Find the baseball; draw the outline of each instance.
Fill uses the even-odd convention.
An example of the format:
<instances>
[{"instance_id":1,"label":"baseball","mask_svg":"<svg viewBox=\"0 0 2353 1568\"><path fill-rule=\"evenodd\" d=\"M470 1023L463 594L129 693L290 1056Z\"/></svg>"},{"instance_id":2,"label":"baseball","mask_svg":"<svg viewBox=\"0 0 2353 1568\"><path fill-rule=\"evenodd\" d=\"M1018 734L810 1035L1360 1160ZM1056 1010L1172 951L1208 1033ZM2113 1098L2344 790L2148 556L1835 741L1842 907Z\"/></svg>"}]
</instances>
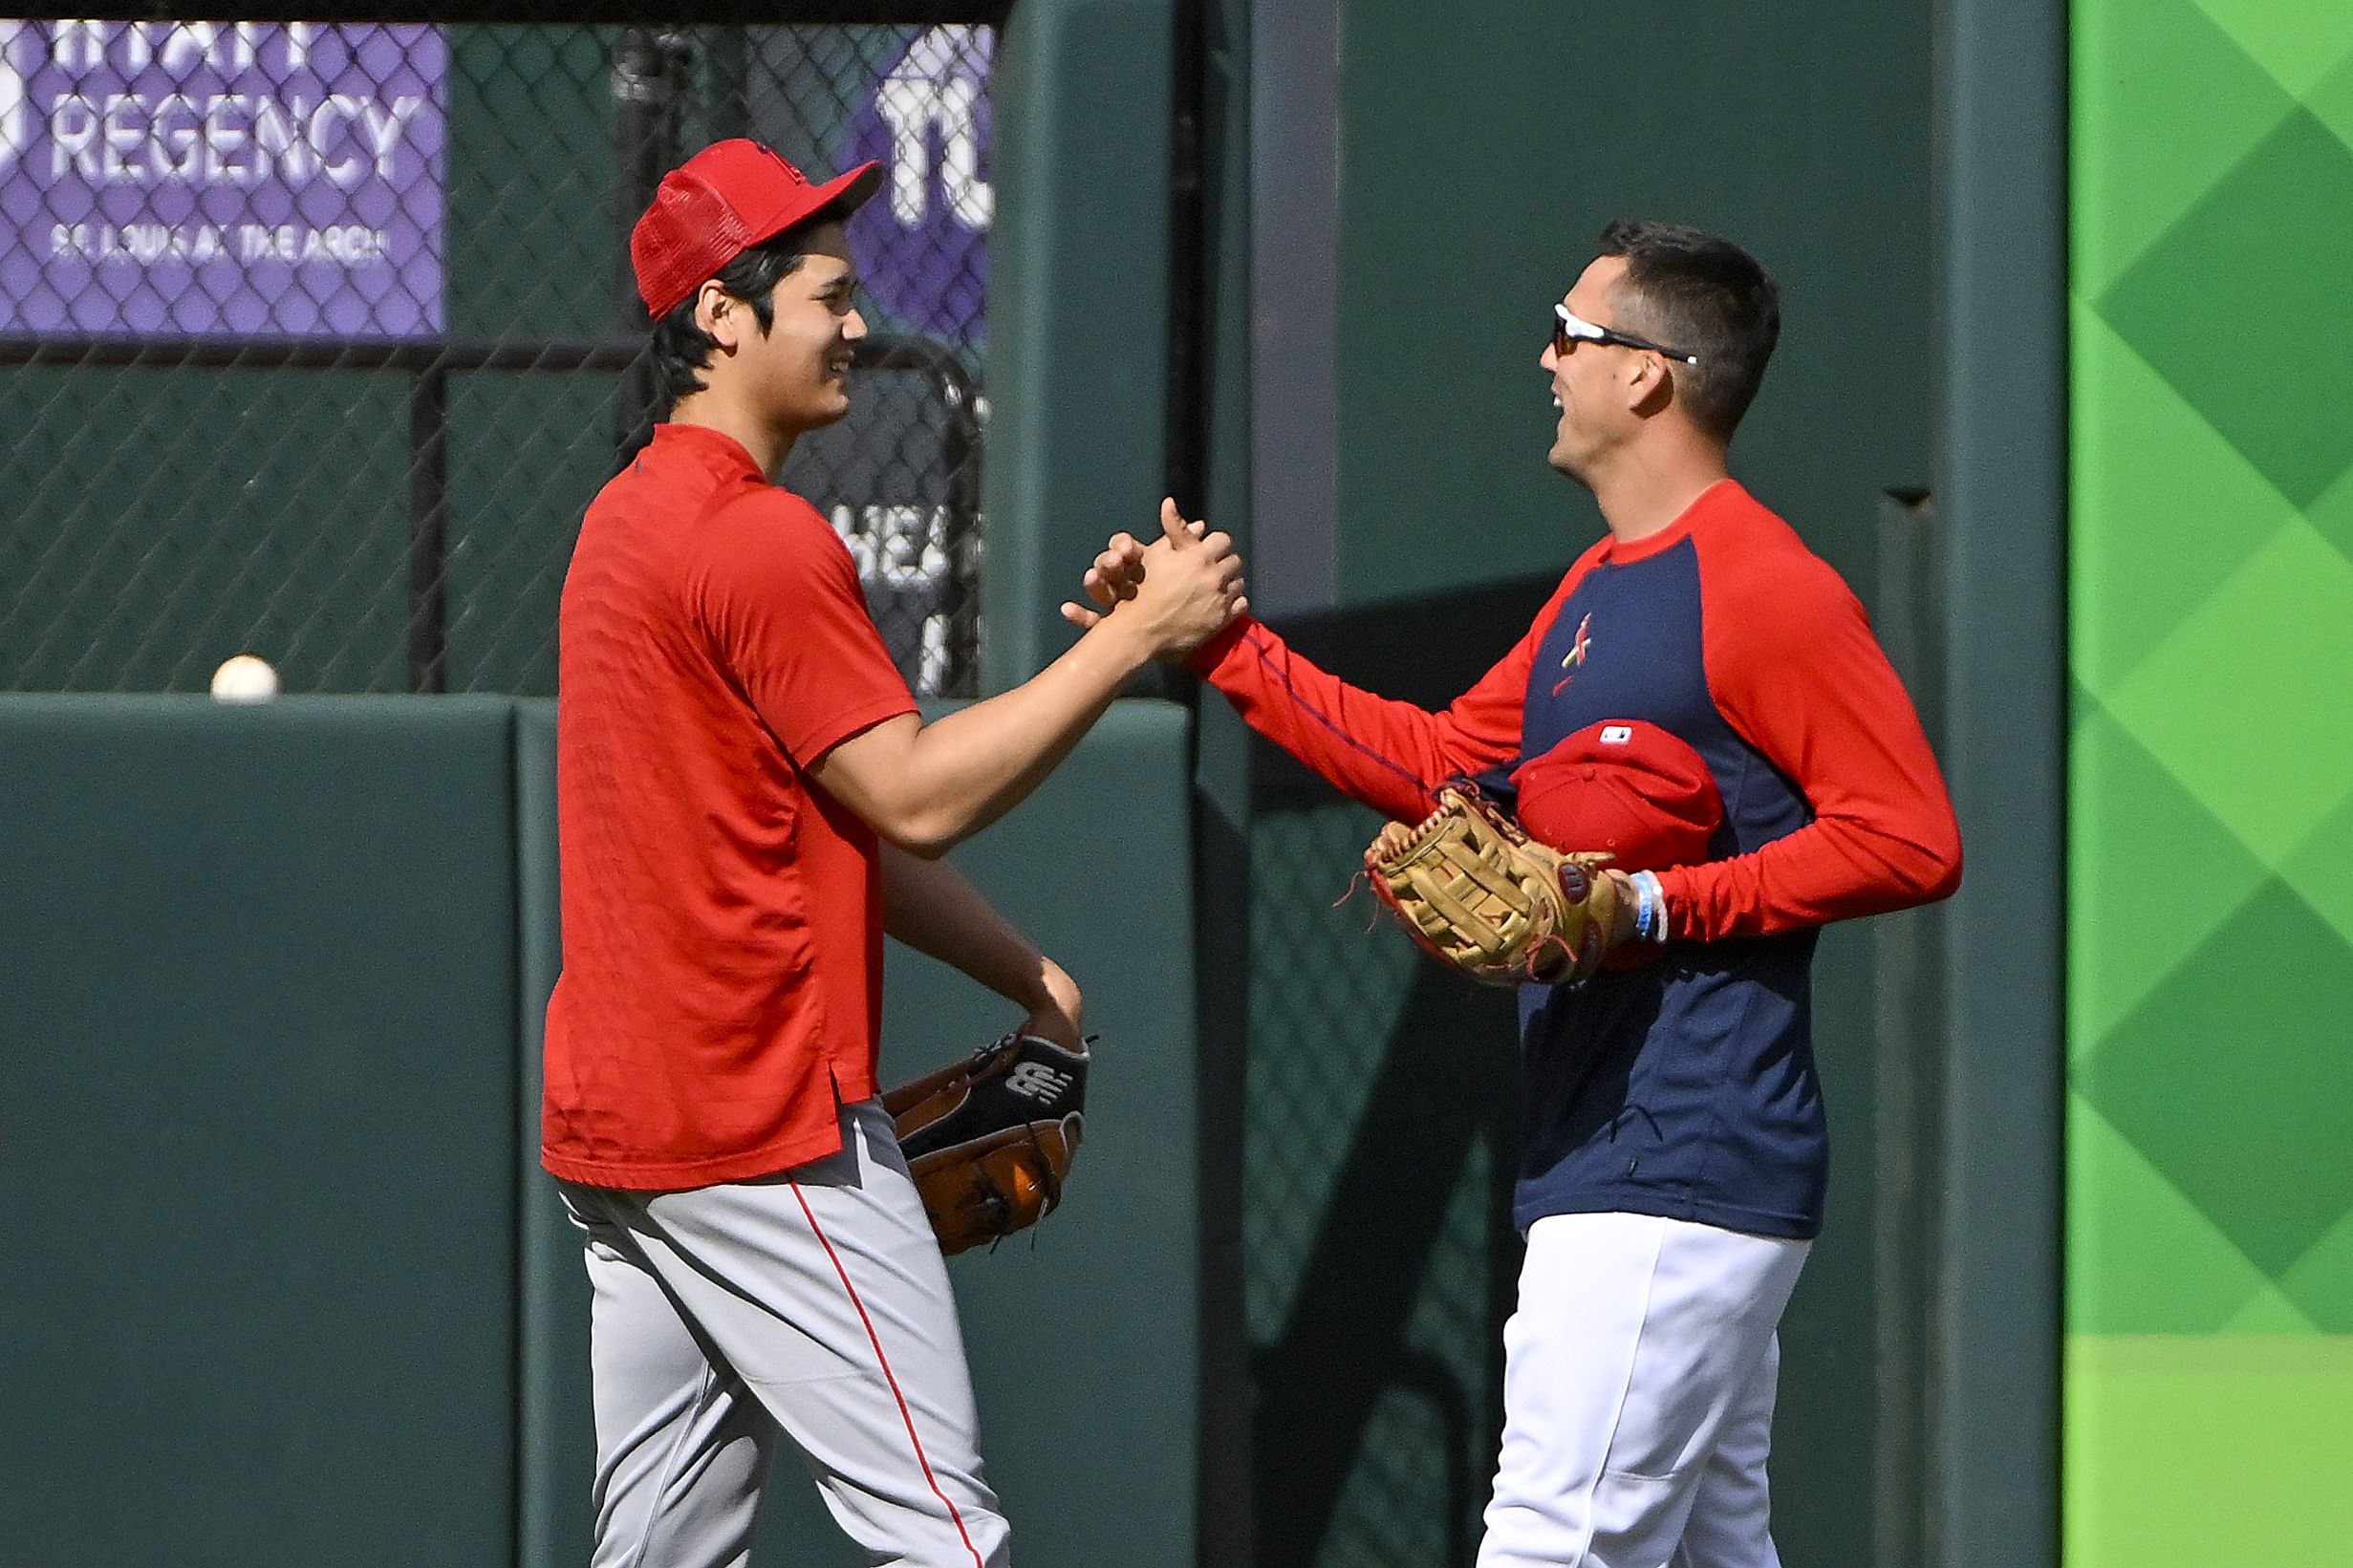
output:
<instances>
[{"instance_id":1,"label":"baseball","mask_svg":"<svg viewBox=\"0 0 2353 1568\"><path fill-rule=\"evenodd\" d=\"M241 654L225 660L211 677L210 693L219 701L244 703L267 701L280 694L280 680L273 667L258 655Z\"/></svg>"}]
</instances>

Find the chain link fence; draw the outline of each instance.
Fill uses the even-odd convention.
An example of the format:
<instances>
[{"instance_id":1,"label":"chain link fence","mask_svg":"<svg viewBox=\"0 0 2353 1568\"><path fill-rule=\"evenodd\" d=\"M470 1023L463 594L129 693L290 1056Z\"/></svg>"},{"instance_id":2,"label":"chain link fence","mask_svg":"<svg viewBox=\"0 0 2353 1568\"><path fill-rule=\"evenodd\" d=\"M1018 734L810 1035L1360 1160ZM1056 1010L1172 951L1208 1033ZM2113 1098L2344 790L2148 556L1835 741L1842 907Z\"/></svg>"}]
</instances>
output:
<instances>
[{"instance_id":1,"label":"chain link fence","mask_svg":"<svg viewBox=\"0 0 2353 1568\"><path fill-rule=\"evenodd\" d=\"M1509 999L1475 989L1428 962L1362 889L1347 899L1380 817L1351 803L1263 802L1251 827L1249 1020L1242 1229L1245 1305L1259 1400L1258 1561L1327 1568L1437 1568L1473 1561L1500 1425L1497 1358L1500 1316L1509 1308L1518 1252L1506 1213L1513 1144Z\"/></svg>"},{"instance_id":2,"label":"chain link fence","mask_svg":"<svg viewBox=\"0 0 2353 1568\"><path fill-rule=\"evenodd\" d=\"M982 26L786 25L721 28L0 21L0 690L200 690L226 656L258 653L294 692L552 691L556 598L581 510L650 429L642 313L627 269L626 234L661 173L710 140L752 134L813 171L879 159L890 178L852 224L871 328L851 418L799 444L784 479L828 512L857 556L878 623L912 684L928 696L974 689L976 634L992 30Z\"/></svg>"}]
</instances>

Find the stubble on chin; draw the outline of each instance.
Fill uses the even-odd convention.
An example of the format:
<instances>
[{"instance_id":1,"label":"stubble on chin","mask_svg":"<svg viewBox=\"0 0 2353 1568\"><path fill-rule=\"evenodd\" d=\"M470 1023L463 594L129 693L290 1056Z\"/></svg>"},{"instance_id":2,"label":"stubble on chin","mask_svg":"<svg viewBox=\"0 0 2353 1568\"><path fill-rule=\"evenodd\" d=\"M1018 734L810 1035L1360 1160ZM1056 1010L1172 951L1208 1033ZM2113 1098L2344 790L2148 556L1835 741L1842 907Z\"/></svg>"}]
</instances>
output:
<instances>
[{"instance_id":1,"label":"stubble on chin","mask_svg":"<svg viewBox=\"0 0 2353 1568\"><path fill-rule=\"evenodd\" d=\"M1554 470L1571 479L1580 479L1579 463L1568 434L1556 428L1555 438L1546 454L1546 462Z\"/></svg>"}]
</instances>

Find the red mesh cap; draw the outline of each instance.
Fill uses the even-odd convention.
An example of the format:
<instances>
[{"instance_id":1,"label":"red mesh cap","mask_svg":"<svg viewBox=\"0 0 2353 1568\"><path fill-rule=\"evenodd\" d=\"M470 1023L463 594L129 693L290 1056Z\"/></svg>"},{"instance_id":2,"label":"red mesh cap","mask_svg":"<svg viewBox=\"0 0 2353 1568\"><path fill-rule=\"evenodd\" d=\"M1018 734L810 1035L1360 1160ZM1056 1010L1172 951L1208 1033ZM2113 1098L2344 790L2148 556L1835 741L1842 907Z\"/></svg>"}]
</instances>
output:
<instances>
[{"instance_id":1,"label":"red mesh cap","mask_svg":"<svg viewBox=\"0 0 2353 1568\"><path fill-rule=\"evenodd\" d=\"M1658 870L1706 861L1711 838L1723 818L1720 796L1703 759L1685 741L1652 723L1614 719L1587 726L1514 770L1510 778L1519 793L1519 819L1532 837L1557 849L1608 851L1624 870Z\"/></svg>"},{"instance_id":2,"label":"red mesh cap","mask_svg":"<svg viewBox=\"0 0 2353 1568\"><path fill-rule=\"evenodd\" d=\"M712 143L662 178L651 205L632 229L630 250L637 287L651 317L658 320L745 250L829 209L845 217L876 190L882 177L877 163L868 162L824 184L812 184L799 169L766 145L741 138Z\"/></svg>"}]
</instances>

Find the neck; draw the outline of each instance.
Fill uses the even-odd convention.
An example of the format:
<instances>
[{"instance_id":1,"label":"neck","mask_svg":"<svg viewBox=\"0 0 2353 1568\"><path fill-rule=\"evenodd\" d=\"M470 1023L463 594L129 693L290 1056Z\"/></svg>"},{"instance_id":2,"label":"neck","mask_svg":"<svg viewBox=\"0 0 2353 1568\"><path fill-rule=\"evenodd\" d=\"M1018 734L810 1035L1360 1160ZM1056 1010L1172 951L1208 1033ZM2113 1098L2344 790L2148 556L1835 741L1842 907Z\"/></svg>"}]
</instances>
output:
<instances>
[{"instance_id":1,"label":"neck","mask_svg":"<svg viewBox=\"0 0 2353 1568\"><path fill-rule=\"evenodd\" d=\"M777 482L800 432L777 429L749 415L748 411L707 389L679 399L669 415L670 423L706 427L726 435L743 445L762 473L772 483Z\"/></svg>"},{"instance_id":2,"label":"neck","mask_svg":"<svg viewBox=\"0 0 2353 1568\"><path fill-rule=\"evenodd\" d=\"M1722 446L1695 438L1637 442L1614 453L1589 483L1609 531L1619 542L1631 542L1656 533L1673 525L1707 489L1730 477Z\"/></svg>"}]
</instances>

